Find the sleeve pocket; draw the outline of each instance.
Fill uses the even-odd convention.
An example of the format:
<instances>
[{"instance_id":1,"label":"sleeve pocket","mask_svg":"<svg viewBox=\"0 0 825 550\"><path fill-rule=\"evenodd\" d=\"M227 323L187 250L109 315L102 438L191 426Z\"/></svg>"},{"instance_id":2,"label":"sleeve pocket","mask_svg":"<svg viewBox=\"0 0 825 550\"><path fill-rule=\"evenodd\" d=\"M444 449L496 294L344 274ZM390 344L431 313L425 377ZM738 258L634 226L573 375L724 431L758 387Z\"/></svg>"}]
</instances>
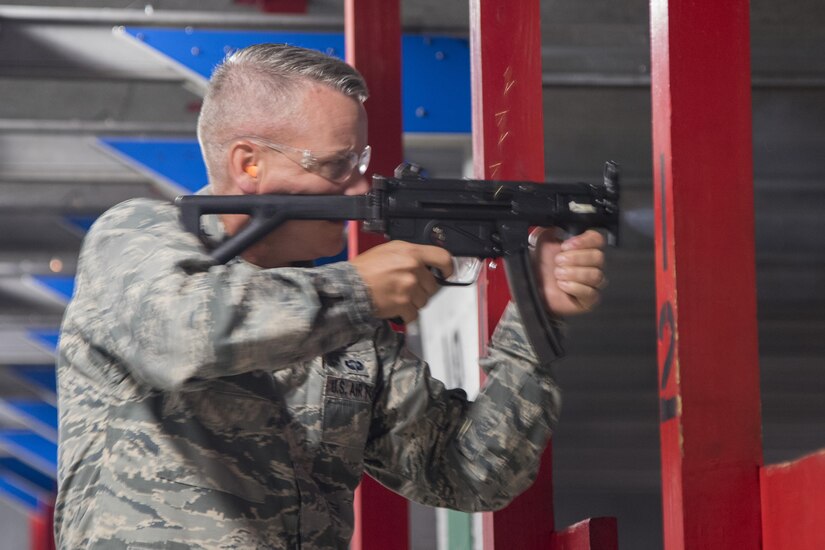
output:
<instances>
[{"instance_id":1,"label":"sleeve pocket","mask_svg":"<svg viewBox=\"0 0 825 550\"><path fill-rule=\"evenodd\" d=\"M371 409L370 403L331 397L327 397L324 402L322 429L323 433L322 437L324 442L328 444L356 449L363 451L367 438L370 423Z\"/></svg>"}]
</instances>

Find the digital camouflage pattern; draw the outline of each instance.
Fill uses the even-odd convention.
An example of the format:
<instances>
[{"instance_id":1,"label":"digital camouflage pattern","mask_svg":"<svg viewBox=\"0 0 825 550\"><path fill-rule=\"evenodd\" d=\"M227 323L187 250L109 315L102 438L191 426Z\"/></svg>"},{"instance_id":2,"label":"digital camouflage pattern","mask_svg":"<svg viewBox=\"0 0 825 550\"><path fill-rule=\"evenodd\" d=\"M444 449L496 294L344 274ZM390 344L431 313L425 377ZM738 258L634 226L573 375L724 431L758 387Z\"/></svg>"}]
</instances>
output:
<instances>
[{"instance_id":1,"label":"digital camouflage pattern","mask_svg":"<svg viewBox=\"0 0 825 550\"><path fill-rule=\"evenodd\" d=\"M288 549L347 548L353 528L353 493L364 469L383 484L409 498L425 504L472 511L500 508L531 484L559 409L559 393L549 373L540 371L511 304L482 365L489 377L479 397L470 403L462 390L446 390L404 345L404 337L373 317L368 291L350 263L310 268L259 269L242 261L214 266L200 241L181 227L174 205L137 198L111 209L91 228L81 252L75 294L63 321L58 367L60 411L59 488L55 519L58 548L134 549L244 548Z\"/></svg>"}]
</instances>

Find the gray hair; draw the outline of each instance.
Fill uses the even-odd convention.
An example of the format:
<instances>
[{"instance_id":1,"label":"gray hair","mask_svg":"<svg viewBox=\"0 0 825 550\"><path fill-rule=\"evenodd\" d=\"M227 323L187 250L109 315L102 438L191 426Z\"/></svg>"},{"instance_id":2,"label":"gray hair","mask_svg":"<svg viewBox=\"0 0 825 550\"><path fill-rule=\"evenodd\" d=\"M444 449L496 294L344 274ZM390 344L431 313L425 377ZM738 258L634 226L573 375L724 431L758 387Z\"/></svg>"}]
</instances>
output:
<instances>
[{"instance_id":1,"label":"gray hair","mask_svg":"<svg viewBox=\"0 0 825 550\"><path fill-rule=\"evenodd\" d=\"M343 61L318 51L282 44L257 44L237 51L228 56L213 72L198 120L197 133L211 182L222 174L222 155L229 141L237 136L248 135L265 135L274 139L284 132L288 132L302 91L312 84L324 85L362 103L369 97L366 83L358 71Z\"/></svg>"}]
</instances>

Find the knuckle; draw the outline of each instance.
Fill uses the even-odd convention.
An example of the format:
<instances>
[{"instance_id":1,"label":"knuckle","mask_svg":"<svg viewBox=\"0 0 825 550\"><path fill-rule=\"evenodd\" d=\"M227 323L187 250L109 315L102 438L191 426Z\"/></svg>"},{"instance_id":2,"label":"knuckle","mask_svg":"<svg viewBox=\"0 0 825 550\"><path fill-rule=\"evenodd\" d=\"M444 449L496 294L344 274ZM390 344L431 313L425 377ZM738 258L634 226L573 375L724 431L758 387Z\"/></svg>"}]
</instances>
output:
<instances>
[{"instance_id":1,"label":"knuckle","mask_svg":"<svg viewBox=\"0 0 825 550\"><path fill-rule=\"evenodd\" d=\"M408 271L399 276L399 285L403 291L407 294L414 288L417 286L417 279L415 275L411 272Z\"/></svg>"},{"instance_id":2,"label":"knuckle","mask_svg":"<svg viewBox=\"0 0 825 550\"><path fill-rule=\"evenodd\" d=\"M407 271L411 271L416 269L421 266L421 262L419 258L411 254L404 254L400 259L400 264L402 268Z\"/></svg>"}]
</instances>

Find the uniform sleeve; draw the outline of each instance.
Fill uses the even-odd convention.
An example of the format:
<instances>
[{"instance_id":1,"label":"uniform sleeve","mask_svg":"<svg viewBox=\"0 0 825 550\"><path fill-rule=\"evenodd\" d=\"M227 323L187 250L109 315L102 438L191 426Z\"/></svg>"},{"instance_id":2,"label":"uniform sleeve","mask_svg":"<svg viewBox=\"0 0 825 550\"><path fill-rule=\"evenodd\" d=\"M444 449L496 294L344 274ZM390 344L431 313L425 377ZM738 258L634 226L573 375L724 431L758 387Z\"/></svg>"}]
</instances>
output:
<instances>
[{"instance_id":1,"label":"uniform sleeve","mask_svg":"<svg viewBox=\"0 0 825 550\"><path fill-rule=\"evenodd\" d=\"M549 371L539 369L536 357L528 343L514 305L510 304L493 337L488 356L482 363L487 379L477 399L470 403L462 390L446 390L442 383L432 378L426 364L406 350L400 340L404 336L385 336L379 343L378 353L386 356L385 378L380 386L365 463L368 472L381 483L410 499L427 505L445 507L466 511L494 510L503 507L532 484L537 474L540 458L558 418L560 403L560 393Z\"/></svg>"},{"instance_id":2,"label":"uniform sleeve","mask_svg":"<svg viewBox=\"0 0 825 550\"><path fill-rule=\"evenodd\" d=\"M72 339L77 337L126 366L136 378L156 388L175 391L203 379L229 376L256 369L276 369L337 349L373 333L379 322L371 316L372 306L367 289L351 265L343 262L315 268L258 269L246 264L214 265L197 238L180 227L177 209L172 205L140 199L126 202L104 214L92 228L81 250L75 296L66 312L60 345L70 351Z\"/></svg>"}]
</instances>

